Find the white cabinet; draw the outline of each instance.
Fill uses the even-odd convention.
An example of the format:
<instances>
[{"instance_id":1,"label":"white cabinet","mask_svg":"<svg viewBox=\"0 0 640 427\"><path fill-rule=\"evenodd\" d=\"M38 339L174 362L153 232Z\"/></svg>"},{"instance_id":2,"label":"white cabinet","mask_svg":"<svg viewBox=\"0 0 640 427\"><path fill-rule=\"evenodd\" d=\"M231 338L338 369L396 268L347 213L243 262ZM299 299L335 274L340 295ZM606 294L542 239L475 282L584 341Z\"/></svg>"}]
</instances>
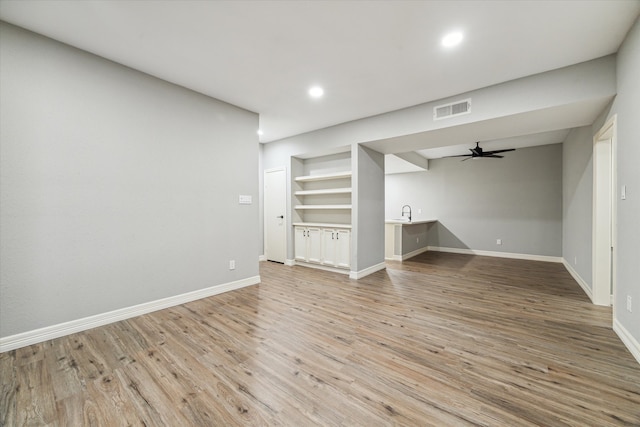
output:
<instances>
[{"instance_id":1,"label":"white cabinet","mask_svg":"<svg viewBox=\"0 0 640 427\"><path fill-rule=\"evenodd\" d=\"M297 226L295 229L295 259L301 261L313 263L322 263L322 243L321 239L322 231L319 227L301 227Z\"/></svg>"},{"instance_id":2,"label":"white cabinet","mask_svg":"<svg viewBox=\"0 0 640 427\"><path fill-rule=\"evenodd\" d=\"M350 230L338 229L336 232L337 239L336 242L336 259L335 266L343 268L350 268L350 264L351 250L350 246L351 241L350 236Z\"/></svg>"},{"instance_id":3,"label":"white cabinet","mask_svg":"<svg viewBox=\"0 0 640 427\"><path fill-rule=\"evenodd\" d=\"M295 260L303 262L321 264L328 266L342 268L350 268L350 230L345 229L314 227L295 226Z\"/></svg>"},{"instance_id":4,"label":"white cabinet","mask_svg":"<svg viewBox=\"0 0 640 427\"><path fill-rule=\"evenodd\" d=\"M335 265L337 248L336 241L336 233L334 229L322 229L322 264L334 266Z\"/></svg>"},{"instance_id":5,"label":"white cabinet","mask_svg":"<svg viewBox=\"0 0 640 427\"><path fill-rule=\"evenodd\" d=\"M350 231L346 229L322 229L322 264L335 267L346 268L350 268Z\"/></svg>"}]
</instances>

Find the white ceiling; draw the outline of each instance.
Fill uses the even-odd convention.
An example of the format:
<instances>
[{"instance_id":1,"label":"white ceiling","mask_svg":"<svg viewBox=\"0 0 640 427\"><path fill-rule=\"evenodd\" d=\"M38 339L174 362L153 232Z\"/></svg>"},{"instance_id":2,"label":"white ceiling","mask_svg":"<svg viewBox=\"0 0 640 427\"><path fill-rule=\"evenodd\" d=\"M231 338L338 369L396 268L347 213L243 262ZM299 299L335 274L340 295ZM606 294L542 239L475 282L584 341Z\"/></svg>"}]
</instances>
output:
<instances>
[{"instance_id":1,"label":"white ceiling","mask_svg":"<svg viewBox=\"0 0 640 427\"><path fill-rule=\"evenodd\" d=\"M504 138L496 140L480 141L480 145L483 150L496 150L513 148L517 149L527 147L560 143L564 141L570 130L559 130L557 131L551 131L509 138ZM464 154L470 154L469 150L475 146L475 144L461 144L421 150L416 152L429 159L433 159Z\"/></svg>"},{"instance_id":2,"label":"white ceiling","mask_svg":"<svg viewBox=\"0 0 640 427\"><path fill-rule=\"evenodd\" d=\"M486 151L491 150L511 149L509 148L519 149L536 146L562 143L566 138L570 130L564 128L563 130L549 131L515 137L504 138L493 140L480 141L481 148ZM443 146L415 151L420 155L428 159L435 159L466 154L470 154L470 149L476 146L473 142L470 144L462 144ZM385 174L391 174L423 171L426 169L406 161L392 154L387 154L385 157ZM503 155L508 156L508 152Z\"/></svg>"},{"instance_id":3,"label":"white ceiling","mask_svg":"<svg viewBox=\"0 0 640 427\"><path fill-rule=\"evenodd\" d=\"M593 59L615 52L640 11L640 0L573 1L155 1L0 0L0 19L7 21L136 69L260 114L261 141L265 142L446 97L513 79ZM462 30L466 37L460 46L448 50L440 47L441 36L454 29ZM309 99L307 89L314 84L323 85L326 96L318 100Z\"/></svg>"}]
</instances>

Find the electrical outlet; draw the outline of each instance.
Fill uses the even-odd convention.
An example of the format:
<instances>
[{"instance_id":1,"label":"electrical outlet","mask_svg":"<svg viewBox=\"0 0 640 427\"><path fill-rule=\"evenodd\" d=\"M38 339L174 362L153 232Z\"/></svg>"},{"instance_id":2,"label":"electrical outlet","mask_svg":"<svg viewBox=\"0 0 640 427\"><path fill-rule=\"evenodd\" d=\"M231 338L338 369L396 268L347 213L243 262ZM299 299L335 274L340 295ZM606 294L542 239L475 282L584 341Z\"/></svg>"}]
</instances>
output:
<instances>
[{"instance_id":1,"label":"electrical outlet","mask_svg":"<svg viewBox=\"0 0 640 427\"><path fill-rule=\"evenodd\" d=\"M416 243L419 243L419 237L416 238Z\"/></svg>"},{"instance_id":2,"label":"electrical outlet","mask_svg":"<svg viewBox=\"0 0 640 427\"><path fill-rule=\"evenodd\" d=\"M418 214L421 214L422 213L422 209L420 208L418 208L417 211Z\"/></svg>"},{"instance_id":3,"label":"electrical outlet","mask_svg":"<svg viewBox=\"0 0 640 427\"><path fill-rule=\"evenodd\" d=\"M574 256L574 265L577 265L578 263L578 261L577 256Z\"/></svg>"},{"instance_id":4,"label":"electrical outlet","mask_svg":"<svg viewBox=\"0 0 640 427\"><path fill-rule=\"evenodd\" d=\"M496 242L497 245L502 245L502 239L497 239Z\"/></svg>"},{"instance_id":5,"label":"electrical outlet","mask_svg":"<svg viewBox=\"0 0 640 427\"><path fill-rule=\"evenodd\" d=\"M234 270L236 268L235 264L235 260L230 260L229 263L229 270Z\"/></svg>"},{"instance_id":6,"label":"electrical outlet","mask_svg":"<svg viewBox=\"0 0 640 427\"><path fill-rule=\"evenodd\" d=\"M627 297L626 303L627 307L627 311L632 312L632 298L629 294Z\"/></svg>"},{"instance_id":7,"label":"electrical outlet","mask_svg":"<svg viewBox=\"0 0 640 427\"><path fill-rule=\"evenodd\" d=\"M626 200L626 185L622 185L621 190L621 198L622 200Z\"/></svg>"}]
</instances>

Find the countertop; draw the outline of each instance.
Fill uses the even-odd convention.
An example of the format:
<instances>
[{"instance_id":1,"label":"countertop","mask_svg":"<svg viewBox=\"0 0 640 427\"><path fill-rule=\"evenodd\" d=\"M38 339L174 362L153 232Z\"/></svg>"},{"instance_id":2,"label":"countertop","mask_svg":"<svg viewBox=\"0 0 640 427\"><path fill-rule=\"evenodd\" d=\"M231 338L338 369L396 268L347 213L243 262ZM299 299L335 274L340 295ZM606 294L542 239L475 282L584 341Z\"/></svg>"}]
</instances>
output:
<instances>
[{"instance_id":1,"label":"countertop","mask_svg":"<svg viewBox=\"0 0 640 427\"><path fill-rule=\"evenodd\" d=\"M410 222L405 220L404 221L399 219L392 219L388 220L385 220L385 223L388 224L402 225L405 226L423 224L432 223L438 221L435 219L427 219L415 220Z\"/></svg>"}]
</instances>

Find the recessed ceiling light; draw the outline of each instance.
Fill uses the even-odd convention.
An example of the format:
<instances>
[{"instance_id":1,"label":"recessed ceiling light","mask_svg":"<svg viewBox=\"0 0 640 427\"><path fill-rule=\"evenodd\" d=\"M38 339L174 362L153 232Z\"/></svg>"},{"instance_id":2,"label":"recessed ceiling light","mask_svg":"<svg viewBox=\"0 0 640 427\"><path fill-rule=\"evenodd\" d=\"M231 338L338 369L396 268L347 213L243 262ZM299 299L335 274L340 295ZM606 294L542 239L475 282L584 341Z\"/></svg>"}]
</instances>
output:
<instances>
[{"instance_id":1,"label":"recessed ceiling light","mask_svg":"<svg viewBox=\"0 0 640 427\"><path fill-rule=\"evenodd\" d=\"M451 32L443 37L441 42L444 47L452 47L457 45L461 42L463 38L463 34L460 32Z\"/></svg>"},{"instance_id":2,"label":"recessed ceiling light","mask_svg":"<svg viewBox=\"0 0 640 427\"><path fill-rule=\"evenodd\" d=\"M313 86L315 87L311 87L308 92L311 97L315 98L319 98L323 96L324 92L323 88L322 88L318 86Z\"/></svg>"}]
</instances>

